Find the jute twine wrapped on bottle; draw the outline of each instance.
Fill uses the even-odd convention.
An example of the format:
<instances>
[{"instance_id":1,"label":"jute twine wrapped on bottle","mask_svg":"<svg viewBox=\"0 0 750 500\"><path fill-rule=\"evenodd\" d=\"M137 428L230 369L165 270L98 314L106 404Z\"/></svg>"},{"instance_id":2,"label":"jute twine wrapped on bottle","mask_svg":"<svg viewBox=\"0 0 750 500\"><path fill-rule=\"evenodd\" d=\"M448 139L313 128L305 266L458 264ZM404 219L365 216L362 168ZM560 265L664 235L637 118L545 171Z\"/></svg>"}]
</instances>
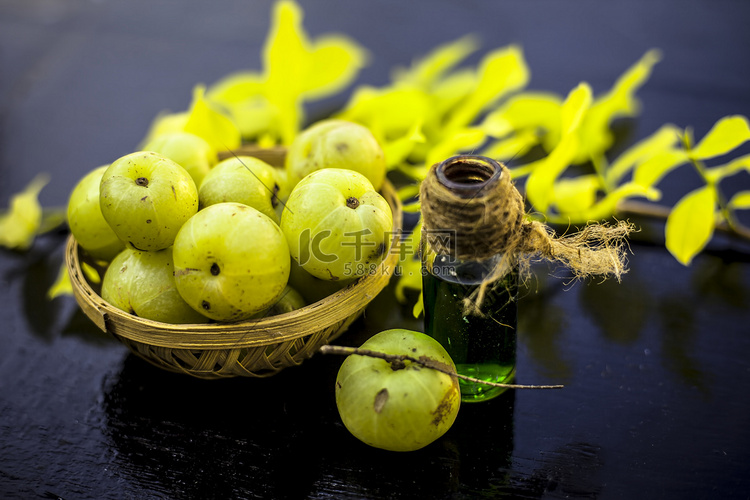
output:
<instances>
[{"instance_id":1,"label":"jute twine wrapped on bottle","mask_svg":"<svg viewBox=\"0 0 750 500\"><path fill-rule=\"evenodd\" d=\"M471 155L460 155L433 166L419 189L423 224L422 236L437 254L449 255L459 260L484 260L499 254L503 256L474 292L464 300L465 313L478 313L488 287L500 280L517 265L522 280L529 275L531 261L545 260L562 264L570 270L575 278L584 278L592 276L620 278L626 272L625 239L634 228L629 222L620 221L615 224L591 223L578 232L560 237L547 224L526 218L524 198L512 182L510 173L506 166L489 158ZM450 172L463 171L456 182ZM471 188L462 193L461 185Z\"/></svg>"}]
</instances>

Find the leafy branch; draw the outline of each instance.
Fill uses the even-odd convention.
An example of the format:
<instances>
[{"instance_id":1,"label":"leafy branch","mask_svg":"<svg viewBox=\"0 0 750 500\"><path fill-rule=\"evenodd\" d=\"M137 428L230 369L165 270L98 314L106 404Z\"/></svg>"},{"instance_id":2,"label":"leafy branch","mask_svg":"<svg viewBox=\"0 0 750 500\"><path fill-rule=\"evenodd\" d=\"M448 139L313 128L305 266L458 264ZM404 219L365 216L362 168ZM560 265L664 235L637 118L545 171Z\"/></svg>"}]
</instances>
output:
<instances>
[{"instance_id":1,"label":"leafy branch","mask_svg":"<svg viewBox=\"0 0 750 500\"><path fill-rule=\"evenodd\" d=\"M744 170L750 171L750 155L738 157L725 164L707 168L704 161L726 155L750 139L750 126L745 116L729 116L719 120L700 142L693 147L692 133L689 129L678 135L678 145L660 151L636 166L633 175L634 181L645 187L653 187L672 170L686 164L692 166L705 184L684 195L667 214L665 227L666 247L678 261L687 266L712 238L715 229L722 229L741 237L750 239L750 230L737 221L736 210L750 208L750 191L740 191L727 200L720 189L720 182Z\"/></svg>"},{"instance_id":2,"label":"leafy branch","mask_svg":"<svg viewBox=\"0 0 750 500\"><path fill-rule=\"evenodd\" d=\"M741 191L726 199L719 187L721 181L750 168L750 155L738 157L720 166L706 166L706 161L728 154L750 139L747 117L737 116L722 117L703 139L693 146L692 132L668 123L609 162L606 156L615 139L610 125L618 118L636 117L642 109L635 93L646 83L662 54L651 49L617 78L609 90L596 96L584 80L564 96L548 91L526 89L532 73L519 44L496 48L483 55L476 67L462 65L466 59L479 50L479 41L470 34L437 47L405 68L394 68L390 84L382 87L359 85L334 117L367 125L383 146L389 169L412 181L400 191L406 212L420 213L415 195L430 166L452 155L471 152L512 164L511 173L529 203L530 213L548 222L565 225L581 225L635 212L665 217L666 248L685 266L703 249L718 229L747 238L750 230L740 224L737 211L750 209L750 191ZM240 142L252 142L262 147L289 144L306 123L304 103L343 92L370 58L367 50L340 33L312 38L304 30L302 9L294 0L276 1L263 50L261 70L242 70L228 75L209 86L195 85L189 110L176 113L160 113L143 141L166 132L181 130L202 137L216 150L234 149ZM42 226L37 198L41 183L34 180L9 211L0 217L0 245L26 249ZM692 166L705 184L686 194L672 208L653 205L661 199L659 184L669 172L684 165ZM418 232L403 239L407 245L400 263L404 270L396 291L400 300L405 300L404 289L421 287L417 262ZM19 202L34 210L19 210Z\"/></svg>"},{"instance_id":3,"label":"leafy branch","mask_svg":"<svg viewBox=\"0 0 750 500\"><path fill-rule=\"evenodd\" d=\"M418 186L433 164L455 154L470 152L513 162L512 175L525 194L533 216L557 225L580 225L635 213L665 218L666 249L682 264L688 265L719 229L750 240L750 230L739 223L736 211L750 208L750 191L742 191L726 200L718 186L722 180L750 168L750 156L737 157L726 164L708 168L704 161L728 154L750 139L747 117L729 116L721 119L695 147L691 133L668 123L609 162L606 155L613 142L612 123L616 118L637 116L641 108L634 94L646 82L661 54L651 50L620 76L609 91L596 97L587 83L583 81L564 98L549 92L524 90L530 73L519 46L511 46L488 53L476 68L458 68L459 63L477 48L476 40L467 36L439 47L407 69L395 72L392 85L379 89L360 87L338 117L360 122L370 127L384 145L390 168L413 179L414 184L401 190L406 211L419 213ZM671 170L686 164L691 165L703 179L704 186L684 195L673 208L654 204L662 197L659 184ZM410 246L400 263L403 269L396 291L398 299L405 302L405 288L422 289L417 257L418 237L413 234L403 242ZM590 166L587 173L572 175L572 166ZM527 152L542 151L542 158L525 160ZM421 301L416 301L415 316L419 314Z\"/></svg>"}]
</instances>

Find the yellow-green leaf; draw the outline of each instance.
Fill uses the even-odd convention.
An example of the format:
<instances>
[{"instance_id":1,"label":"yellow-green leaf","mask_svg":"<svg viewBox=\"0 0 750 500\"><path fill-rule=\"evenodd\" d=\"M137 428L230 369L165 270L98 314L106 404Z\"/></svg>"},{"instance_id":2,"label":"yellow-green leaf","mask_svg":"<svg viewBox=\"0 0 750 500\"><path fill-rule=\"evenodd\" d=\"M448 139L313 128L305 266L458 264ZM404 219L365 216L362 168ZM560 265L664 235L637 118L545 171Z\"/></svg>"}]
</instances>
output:
<instances>
[{"instance_id":1,"label":"yellow-green leaf","mask_svg":"<svg viewBox=\"0 0 750 500\"><path fill-rule=\"evenodd\" d=\"M504 139L493 142L480 153L483 155L501 161L507 161L513 158L521 157L539 143L539 137L535 130L529 129L525 129Z\"/></svg>"},{"instance_id":2,"label":"yellow-green leaf","mask_svg":"<svg viewBox=\"0 0 750 500\"><path fill-rule=\"evenodd\" d=\"M553 199L553 187L556 180L571 163L578 153L580 140L577 133L577 129L586 113L591 101L591 90L587 83L581 83L568 94L560 109L562 138L547 157L532 163L529 168L533 168L526 183L526 196L537 211L546 212Z\"/></svg>"},{"instance_id":3,"label":"yellow-green leaf","mask_svg":"<svg viewBox=\"0 0 750 500\"><path fill-rule=\"evenodd\" d=\"M659 50L655 49L651 49L644 54L641 59L628 69L624 74L619 77L611 90L596 101L595 106L600 106L609 110L609 118L626 115L635 115L639 110L639 103L635 96L635 92L647 81L650 76L654 66L661 60L661 54Z\"/></svg>"},{"instance_id":4,"label":"yellow-green leaf","mask_svg":"<svg viewBox=\"0 0 750 500\"><path fill-rule=\"evenodd\" d=\"M655 201L659 199L661 195L659 191L653 188L648 188L629 182L619 186L614 190L608 193L602 198L598 200L592 205L582 210L576 211L572 210L567 212L562 212L558 214L547 214L546 218L549 223L558 224L583 224L592 221L598 221L610 218L616 214L618 205L620 201L627 198L640 197L645 198L651 201Z\"/></svg>"},{"instance_id":5,"label":"yellow-green leaf","mask_svg":"<svg viewBox=\"0 0 750 500\"><path fill-rule=\"evenodd\" d=\"M478 126L473 128L468 128L456 131L443 139L442 141L431 148L426 158L426 165L429 166L442 161L456 154L474 150L482 144L486 137L484 130Z\"/></svg>"},{"instance_id":6,"label":"yellow-green leaf","mask_svg":"<svg viewBox=\"0 0 750 500\"><path fill-rule=\"evenodd\" d=\"M576 88L571 91L563 103L560 110L561 130L563 136L572 133L578 129L587 113L591 105L592 99L592 91L590 86L585 82L581 82Z\"/></svg>"},{"instance_id":7,"label":"yellow-green leaf","mask_svg":"<svg viewBox=\"0 0 750 500\"><path fill-rule=\"evenodd\" d=\"M67 295L72 295L73 293L72 285L70 280L66 265L62 264L59 270L56 280L47 292L47 297L51 300L57 297Z\"/></svg>"},{"instance_id":8,"label":"yellow-green leaf","mask_svg":"<svg viewBox=\"0 0 750 500\"><path fill-rule=\"evenodd\" d=\"M227 108L242 137L253 140L253 142L260 143L263 136L274 138L268 146L272 146L277 143L281 133L280 119L278 109L270 103L266 97L262 95L256 95L247 99L241 103L238 103Z\"/></svg>"},{"instance_id":9,"label":"yellow-green leaf","mask_svg":"<svg viewBox=\"0 0 750 500\"><path fill-rule=\"evenodd\" d=\"M49 181L49 176L45 174L38 174L27 186L23 191L12 196L10 202L9 210L0 216L0 246L12 249L26 250L30 247L40 227L43 211L38 199L39 193Z\"/></svg>"},{"instance_id":10,"label":"yellow-green leaf","mask_svg":"<svg viewBox=\"0 0 750 500\"><path fill-rule=\"evenodd\" d=\"M561 123L561 112L562 100L557 94L538 92L525 92L511 97L497 109L487 115L482 124L488 135L499 138L510 134L521 129L534 128L532 129L542 128L556 137L555 143L559 140Z\"/></svg>"},{"instance_id":11,"label":"yellow-green leaf","mask_svg":"<svg viewBox=\"0 0 750 500\"><path fill-rule=\"evenodd\" d=\"M278 3L274 13L274 25L267 40L265 49L266 91L273 101L280 99L297 99L304 95L309 98L319 98L338 92L353 81L360 69L366 64L368 57L367 51L350 38L342 35L325 35L311 42L302 26L303 10L294 2L285 0Z\"/></svg>"},{"instance_id":12,"label":"yellow-green leaf","mask_svg":"<svg viewBox=\"0 0 750 500\"><path fill-rule=\"evenodd\" d=\"M688 161L687 153L683 150L679 149L668 149L655 154L636 166L633 176L633 180L635 183L645 187L653 187L670 171Z\"/></svg>"},{"instance_id":13,"label":"yellow-green leaf","mask_svg":"<svg viewBox=\"0 0 750 500\"><path fill-rule=\"evenodd\" d=\"M303 80L309 70L309 62L310 45L307 35L302 26L303 12L296 2L289 0L281 0L275 4L272 15L272 25L265 42L263 56L266 83L269 94L298 96L304 86Z\"/></svg>"},{"instance_id":14,"label":"yellow-green leaf","mask_svg":"<svg viewBox=\"0 0 750 500\"><path fill-rule=\"evenodd\" d=\"M38 235L43 234L56 229L67 222L67 206L61 207L43 208L41 221L37 233Z\"/></svg>"},{"instance_id":15,"label":"yellow-green leaf","mask_svg":"<svg viewBox=\"0 0 750 500\"><path fill-rule=\"evenodd\" d=\"M420 213L421 209L421 204L418 202L414 203L403 204L402 208L403 212L408 213Z\"/></svg>"},{"instance_id":16,"label":"yellow-green leaf","mask_svg":"<svg viewBox=\"0 0 750 500\"><path fill-rule=\"evenodd\" d=\"M47 297L51 300L60 296L73 295L73 290L66 264L64 262L60 267L56 280L47 292ZM89 283L97 284L101 284L101 277L98 271L93 267L85 262L81 262L81 268Z\"/></svg>"},{"instance_id":17,"label":"yellow-green leaf","mask_svg":"<svg viewBox=\"0 0 750 500\"><path fill-rule=\"evenodd\" d=\"M242 139L240 131L236 125L229 116L205 98L205 87L201 85L196 85L193 92L193 100L184 127L184 131L201 137L209 143L215 151L233 150L241 145Z\"/></svg>"},{"instance_id":18,"label":"yellow-green leaf","mask_svg":"<svg viewBox=\"0 0 750 500\"><path fill-rule=\"evenodd\" d=\"M395 69L393 77L394 82L403 82L416 85L428 91L445 76L444 75L477 49L479 45L478 41L474 35L467 35L455 40L438 46L425 56L417 61L408 69Z\"/></svg>"},{"instance_id":19,"label":"yellow-green leaf","mask_svg":"<svg viewBox=\"0 0 750 500\"><path fill-rule=\"evenodd\" d=\"M659 50L650 50L635 64L620 76L610 91L595 99L586 117L585 123L580 127L581 143L581 151L575 161L577 163L588 160L592 156L602 154L610 147L613 141L610 125L615 118L627 116L635 116L639 111L640 105L634 94L642 86L649 77L655 64L660 60L661 56Z\"/></svg>"},{"instance_id":20,"label":"yellow-green leaf","mask_svg":"<svg viewBox=\"0 0 750 500\"><path fill-rule=\"evenodd\" d=\"M538 164L538 162L532 162L516 167L509 167L510 174L512 179L517 180L524 177L530 175Z\"/></svg>"},{"instance_id":21,"label":"yellow-green leaf","mask_svg":"<svg viewBox=\"0 0 750 500\"><path fill-rule=\"evenodd\" d=\"M397 190L397 195L401 202L405 203L409 200L418 196L420 189L420 183L412 183L414 184L409 184L402 187Z\"/></svg>"},{"instance_id":22,"label":"yellow-green leaf","mask_svg":"<svg viewBox=\"0 0 750 500\"><path fill-rule=\"evenodd\" d=\"M750 126L746 117L738 115L721 118L695 147L691 152L692 157L698 159L708 159L728 153L750 139Z\"/></svg>"},{"instance_id":23,"label":"yellow-green leaf","mask_svg":"<svg viewBox=\"0 0 750 500\"><path fill-rule=\"evenodd\" d=\"M407 259L400 262L399 266L400 266L399 278L394 289L395 296L400 303L405 303L406 301L405 289L421 290L422 282L421 261L418 259Z\"/></svg>"},{"instance_id":24,"label":"yellow-green leaf","mask_svg":"<svg viewBox=\"0 0 750 500\"><path fill-rule=\"evenodd\" d=\"M262 94L264 90L264 77L260 73L249 71L241 71L226 75L207 89L206 94L207 98L213 101L228 107L232 105L241 103L254 96Z\"/></svg>"},{"instance_id":25,"label":"yellow-green leaf","mask_svg":"<svg viewBox=\"0 0 750 500\"><path fill-rule=\"evenodd\" d=\"M665 229L666 247L678 261L687 266L692 260L705 246L713 235L715 219L714 214L716 203L716 191L712 185L706 185L701 188L692 191L679 200L668 216Z\"/></svg>"},{"instance_id":26,"label":"yellow-green leaf","mask_svg":"<svg viewBox=\"0 0 750 500\"><path fill-rule=\"evenodd\" d=\"M423 291L420 287L420 293L418 299L413 307L412 313L414 318L418 318L422 315L424 311L423 296Z\"/></svg>"},{"instance_id":27,"label":"yellow-green leaf","mask_svg":"<svg viewBox=\"0 0 750 500\"><path fill-rule=\"evenodd\" d=\"M479 113L502 97L525 86L529 78L529 70L527 66L520 46L513 45L490 52L484 57L480 65L478 83L474 91L451 116L445 130L454 130L468 126L476 119Z\"/></svg>"},{"instance_id":28,"label":"yellow-green leaf","mask_svg":"<svg viewBox=\"0 0 750 500\"><path fill-rule=\"evenodd\" d=\"M272 16L272 25L265 43L263 55L265 82L265 94L270 103L276 108L279 119L279 133L284 144L290 144L300 128L303 119L302 114L301 95L304 89L304 80L309 72L310 60L309 42L306 34L302 28L302 11L295 1L283 0L275 4Z\"/></svg>"},{"instance_id":29,"label":"yellow-green leaf","mask_svg":"<svg viewBox=\"0 0 750 500\"><path fill-rule=\"evenodd\" d=\"M421 130L421 121L418 121L409 132L402 137L392 140L382 140L382 147L385 155L387 167L390 169L399 164L403 163L408 157L414 149L416 144L423 143L427 140Z\"/></svg>"},{"instance_id":30,"label":"yellow-green leaf","mask_svg":"<svg viewBox=\"0 0 750 500\"><path fill-rule=\"evenodd\" d=\"M672 150L679 140L680 129L672 124L666 124L661 127L653 134L637 143L618 156L606 169L605 175L608 186L614 186L630 171L639 163L643 163L647 159L668 150Z\"/></svg>"},{"instance_id":31,"label":"yellow-green leaf","mask_svg":"<svg viewBox=\"0 0 750 500\"><path fill-rule=\"evenodd\" d=\"M264 134L270 134L276 137L280 135L277 109L268 100L264 94L265 84L263 75L249 71L245 71L230 74L220 80L210 87L206 92L207 99L220 105L225 108L240 131L242 137L255 139Z\"/></svg>"},{"instance_id":32,"label":"yellow-green leaf","mask_svg":"<svg viewBox=\"0 0 750 500\"><path fill-rule=\"evenodd\" d=\"M569 134L563 138L547 157L523 166L531 172L526 182L526 196L535 209L541 212L546 212L553 200L553 185L561 173L570 165L578 150L578 137L574 134Z\"/></svg>"},{"instance_id":33,"label":"yellow-green leaf","mask_svg":"<svg viewBox=\"0 0 750 500\"><path fill-rule=\"evenodd\" d=\"M733 195L733 196L728 203L728 207L731 209L750 209L750 191L741 191Z\"/></svg>"},{"instance_id":34,"label":"yellow-green leaf","mask_svg":"<svg viewBox=\"0 0 750 500\"><path fill-rule=\"evenodd\" d=\"M84 262L81 264L81 268L87 279L90 283L97 284L101 283L101 278L98 271L95 268Z\"/></svg>"},{"instance_id":35,"label":"yellow-green leaf","mask_svg":"<svg viewBox=\"0 0 750 500\"><path fill-rule=\"evenodd\" d=\"M593 174L588 175L583 175L571 178L562 178L554 185L553 202L560 213L581 212L590 208L596 201L597 193L602 186L598 176Z\"/></svg>"},{"instance_id":36,"label":"yellow-green leaf","mask_svg":"<svg viewBox=\"0 0 750 500\"><path fill-rule=\"evenodd\" d=\"M416 124L421 128L430 124L434 121L434 116L430 96L424 91L415 87L399 85L378 90L371 87L360 87L354 94L350 102L336 117L361 123L367 126L381 139L389 140L412 133Z\"/></svg>"},{"instance_id":37,"label":"yellow-green leaf","mask_svg":"<svg viewBox=\"0 0 750 500\"><path fill-rule=\"evenodd\" d=\"M298 132L304 117L303 97L318 98L341 89L353 79L357 72L366 62L366 51L351 40L343 36L330 36L320 38L316 44L311 43L303 27L303 11L297 3L291 0L281 0L275 5L272 17L272 25L265 43L263 55L265 82L265 95L278 112L279 130L283 144L290 144Z\"/></svg>"},{"instance_id":38,"label":"yellow-green leaf","mask_svg":"<svg viewBox=\"0 0 750 500\"><path fill-rule=\"evenodd\" d=\"M726 177L733 175L743 170L750 172L750 154L733 159L727 164L710 168L706 171L706 176L709 181L715 183Z\"/></svg>"},{"instance_id":39,"label":"yellow-green leaf","mask_svg":"<svg viewBox=\"0 0 750 500\"><path fill-rule=\"evenodd\" d=\"M434 114L441 117L447 114L458 105L459 105L475 90L477 83L477 78L474 71L470 68L466 68L461 70L457 70L436 83L431 89L430 94L434 108Z\"/></svg>"},{"instance_id":40,"label":"yellow-green leaf","mask_svg":"<svg viewBox=\"0 0 750 500\"><path fill-rule=\"evenodd\" d=\"M430 166L423 163L415 165L408 163L401 163L395 166L395 170L399 171L411 179L417 181L421 181L425 179L429 171Z\"/></svg>"},{"instance_id":41,"label":"yellow-green leaf","mask_svg":"<svg viewBox=\"0 0 750 500\"><path fill-rule=\"evenodd\" d=\"M362 67L366 65L368 58L367 52L359 45L351 39L342 35L329 35L317 38L309 55L310 59L307 73L302 82L302 93L306 99L319 99L337 93L349 85L356 77Z\"/></svg>"}]
</instances>

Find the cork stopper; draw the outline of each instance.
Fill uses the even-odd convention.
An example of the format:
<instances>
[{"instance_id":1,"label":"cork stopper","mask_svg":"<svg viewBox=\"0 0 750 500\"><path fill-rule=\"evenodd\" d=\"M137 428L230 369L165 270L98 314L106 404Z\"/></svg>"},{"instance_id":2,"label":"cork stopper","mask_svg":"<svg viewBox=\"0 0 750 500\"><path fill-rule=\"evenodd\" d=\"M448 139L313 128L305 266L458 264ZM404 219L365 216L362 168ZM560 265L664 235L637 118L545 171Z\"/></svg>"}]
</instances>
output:
<instances>
[{"instance_id":1,"label":"cork stopper","mask_svg":"<svg viewBox=\"0 0 750 500\"><path fill-rule=\"evenodd\" d=\"M523 200L511 182L510 173L504 165L490 158L473 155L458 155L435 165L421 186L420 198L423 221L423 234L431 246L437 253L450 255L461 260L482 260L508 250L519 236L520 227L523 221L524 209Z\"/></svg>"}]
</instances>

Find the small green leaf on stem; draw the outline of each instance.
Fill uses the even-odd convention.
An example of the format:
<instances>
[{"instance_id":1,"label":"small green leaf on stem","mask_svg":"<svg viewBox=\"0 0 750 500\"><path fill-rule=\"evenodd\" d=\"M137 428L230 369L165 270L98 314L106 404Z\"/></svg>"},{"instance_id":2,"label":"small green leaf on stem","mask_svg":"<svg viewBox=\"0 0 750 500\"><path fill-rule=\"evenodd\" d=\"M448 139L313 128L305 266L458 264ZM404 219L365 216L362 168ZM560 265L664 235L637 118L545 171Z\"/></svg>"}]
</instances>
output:
<instances>
[{"instance_id":1,"label":"small green leaf on stem","mask_svg":"<svg viewBox=\"0 0 750 500\"><path fill-rule=\"evenodd\" d=\"M47 292L47 298L51 300L57 297L67 295L72 295L73 293L72 285L70 280L66 265L63 263L60 267L56 280Z\"/></svg>"},{"instance_id":2,"label":"small green leaf on stem","mask_svg":"<svg viewBox=\"0 0 750 500\"><path fill-rule=\"evenodd\" d=\"M549 223L564 224L584 224L590 221L602 220L612 217L621 201L628 198L641 197L653 201L658 200L661 194L659 191L653 188L646 188L631 182L627 182L619 186L587 208L582 210L573 210L571 206L569 211L561 211L558 215L550 214L546 214L546 219Z\"/></svg>"},{"instance_id":3,"label":"small green leaf on stem","mask_svg":"<svg viewBox=\"0 0 750 500\"><path fill-rule=\"evenodd\" d=\"M444 76L473 52L477 50L479 45L478 41L474 35L467 35L437 47L424 57L414 63L409 69L397 68L394 72L394 81L401 83L408 83L426 89L430 89L441 80Z\"/></svg>"},{"instance_id":4,"label":"small green leaf on stem","mask_svg":"<svg viewBox=\"0 0 750 500\"><path fill-rule=\"evenodd\" d=\"M407 161L408 157L418 144L425 143L426 139L422 131L422 122L420 117L414 124L403 136L390 140L385 139L381 142L386 159L387 167L391 168Z\"/></svg>"},{"instance_id":5,"label":"small green leaf on stem","mask_svg":"<svg viewBox=\"0 0 750 500\"><path fill-rule=\"evenodd\" d=\"M687 266L692 260L705 246L711 238L715 228L715 211L717 199L717 195L715 187L711 185L706 185L689 193L677 202L667 219L665 230L666 247L678 261Z\"/></svg>"},{"instance_id":6,"label":"small green leaf on stem","mask_svg":"<svg viewBox=\"0 0 750 500\"><path fill-rule=\"evenodd\" d=\"M580 141L578 134L578 128L584 119L592 100L592 89L587 83L582 82L568 94L560 109L560 114L562 137L560 141L547 157L534 163L534 167L526 183L526 194L534 209L543 212L547 211L553 199L554 184L557 179L573 161L579 151Z\"/></svg>"},{"instance_id":7,"label":"small green leaf on stem","mask_svg":"<svg viewBox=\"0 0 750 500\"><path fill-rule=\"evenodd\" d=\"M486 138L484 130L478 127L471 127L473 128L458 129L444 137L441 141L431 147L426 157L425 166L431 166L461 152L473 150L481 145Z\"/></svg>"},{"instance_id":8,"label":"small green leaf on stem","mask_svg":"<svg viewBox=\"0 0 750 500\"><path fill-rule=\"evenodd\" d=\"M706 170L706 177L709 182L717 183L722 179L735 174L743 170L750 172L750 154L733 159L727 164L710 168Z\"/></svg>"},{"instance_id":9,"label":"small green leaf on stem","mask_svg":"<svg viewBox=\"0 0 750 500\"><path fill-rule=\"evenodd\" d=\"M593 174L588 175L583 175L572 178L565 178L561 179L555 184L554 193L554 203L559 211L564 213L585 211L591 207L596 201L597 192L601 187L600 178Z\"/></svg>"},{"instance_id":10,"label":"small green leaf on stem","mask_svg":"<svg viewBox=\"0 0 750 500\"><path fill-rule=\"evenodd\" d=\"M526 129L505 138L491 143L479 154L501 161L507 161L524 155L540 142L540 137L536 130Z\"/></svg>"},{"instance_id":11,"label":"small green leaf on stem","mask_svg":"<svg viewBox=\"0 0 750 500\"><path fill-rule=\"evenodd\" d=\"M721 118L695 147L690 153L692 158L703 160L726 154L750 139L750 126L746 117L738 115Z\"/></svg>"},{"instance_id":12,"label":"small green leaf on stem","mask_svg":"<svg viewBox=\"0 0 750 500\"><path fill-rule=\"evenodd\" d=\"M414 305L412 312L414 318L419 318L424 312L423 292L420 288L420 293L418 298Z\"/></svg>"},{"instance_id":13,"label":"small green leaf on stem","mask_svg":"<svg viewBox=\"0 0 750 500\"><path fill-rule=\"evenodd\" d=\"M586 161L588 157L603 154L612 144L614 140L610 127L611 122L618 117L628 117L637 115L640 109L640 104L635 95L637 91L648 79L655 64L661 59L660 51L652 49L645 53L642 58L621 75L611 90L595 99L585 119L585 123L580 127L581 149L575 163Z\"/></svg>"},{"instance_id":14,"label":"small green leaf on stem","mask_svg":"<svg viewBox=\"0 0 750 500\"><path fill-rule=\"evenodd\" d=\"M560 116L560 109L562 105L562 100L557 94L542 92L522 92L510 98L498 108L487 115L482 124L488 135L497 138L504 137L521 130L530 129L534 130L540 128L545 130L554 137L555 142L559 140L561 123Z\"/></svg>"},{"instance_id":15,"label":"small green leaf on stem","mask_svg":"<svg viewBox=\"0 0 750 500\"><path fill-rule=\"evenodd\" d=\"M43 210L38 200L38 196L41 190L49 181L49 176L45 174L38 174L27 186L23 191L14 195L11 199L8 212L0 215L0 246L12 249L24 250L29 248L38 232L42 221Z\"/></svg>"},{"instance_id":16,"label":"small green leaf on stem","mask_svg":"<svg viewBox=\"0 0 750 500\"><path fill-rule=\"evenodd\" d=\"M727 208L734 210L735 209L750 209L750 191L740 191L733 196L727 204Z\"/></svg>"},{"instance_id":17,"label":"small green leaf on stem","mask_svg":"<svg viewBox=\"0 0 750 500\"><path fill-rule=\"evenodd\" d=\"M518 90L527 84L530 73L525 61L521 47L516 45L512 45L494 51L485 56L481 63L478 74L479 78L476 89L453 114L446 125L446 131L451 131L469 126L482 111L508 93Z\"/></svg>"},{"instance_id":18,"label":"small green leaf on stem","mask_svg":"<svg viewBox=\"0 0 750 500\"><path fill-rule=\"evenodd\" d=\"M278 111L279 131L283 144L290 144L296 135L303 120L303 99L308 98L320 98L337 92L350 83L367 60L367 52L353 41L342 35L322 37L316 40L310 40L303 26L303 9L293 0L283 0L275 4L271 28L265 42L263 56L265 82L264 95Z\"/></svg>"},{"instance_id":19,"label":"small green leaf on stem","mask_svg":"<svg viewBox=\"0 0 750 500\"><path fill-rule=\"evenodd\" d=\"M526 183L526 194L529 201L536 211L546 212L553 200L554 183L561 173L570 165L578 150L579 141L576 134L567 134L548 156L527 166L531 172Z\"/></svg>"},{"instance_id":20,"label":"small green leaf on stem","mask_svg":"<svg viewBox=\"0 0 750 500\"><path fill-rule=\"evenodd\" d=\"M201 85L196 85L193 91L193 100L184 127L184 131L201 137L209 143L215 151L232 150L238 148L241 144L242 139L240 130L229 116L205 98L205 87Z\"/></svg>"},{"instance_id":21,"label":"small green leaf on stem","mask_svg":"<svg viewBox=\"0 0 750 500\"><path fill-rule=\"evenodd\" d=\"M593 97L592 89L589 84L585 82L581 82L578 86L569 93L560 110L562 133L564 135L573 133L579 128L591 105Z\"/></svg>"},{"instance_id":22,"label":"small green leaf on stem","mask_svg":"<svg viewBox=\"0 0 750 500\"><path fill-rule=\"evenodd\" d=\"M655 154L636 167L633 176L633 182L644 187L653 187L669 172L688 161L688 156L686 152L680 149L668 149Z\"/></svg>"},{"instance_id":23,"label":"small green leaf on stem","mask_svg":"<svg viewBox=\"0 0 750 500\"><path fill-rule=\"evenodd\" d=\"M611 187L615 185L630 171L638 164L642 163L651 157L664 152L673 150L678 143L679 137L680 129L674 125L670 124L665 124L654 133L628 149L617 157L606 169L605 175L608 186Z\"/></svg>"}]
</instances>

